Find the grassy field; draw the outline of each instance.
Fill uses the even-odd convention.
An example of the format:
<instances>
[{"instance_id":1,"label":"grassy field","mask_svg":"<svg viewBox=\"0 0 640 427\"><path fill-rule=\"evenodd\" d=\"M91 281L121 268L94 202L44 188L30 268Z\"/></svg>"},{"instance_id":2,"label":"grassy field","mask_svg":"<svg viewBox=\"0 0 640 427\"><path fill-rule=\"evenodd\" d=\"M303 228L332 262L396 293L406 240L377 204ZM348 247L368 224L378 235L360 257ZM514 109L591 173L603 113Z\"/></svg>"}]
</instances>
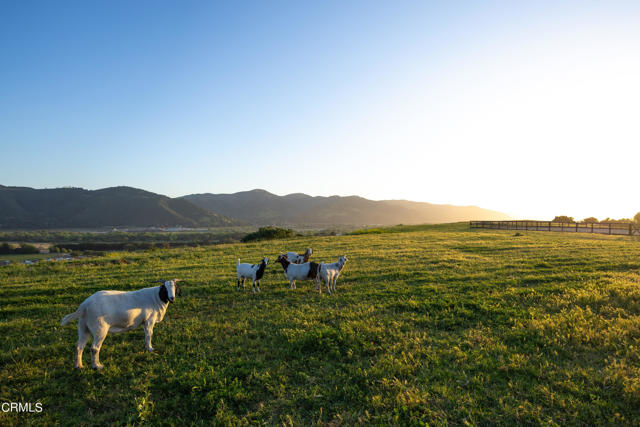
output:
<instances>
[{"instance_id":1,"label":"grassy field","mask_svg":"<svg viewBox=\"0 0 640 427\"><path fill-rule=\"evenodd\" d=\"M0 402L42 402L41 414L0 413L0 424L259 424L472 424L637 424L640 417L640 242L632 238L535 232L515 236L513 231L469 230L466 224L412 228L404 232L304 238L255 243L111 254L105 257L57 263L0 267ZM104 371L72 369L77 325L60 327L60 319L93 292L103 289L133 290L151 285L151 280L177 277L185 279L182 298L169 307L165 320L154 329L154 354L145 353L143 329L107 337L101 353ZM350 257L335 295L317 294L309 281L289 290L279 265L269 265L260 294L235 291L235 259L251 262L289 250L300 250L312 246L315 260L331 262L344 253ZM84 364L89 365L89 351L85 351Z\"/></svg>"}]
</instances>

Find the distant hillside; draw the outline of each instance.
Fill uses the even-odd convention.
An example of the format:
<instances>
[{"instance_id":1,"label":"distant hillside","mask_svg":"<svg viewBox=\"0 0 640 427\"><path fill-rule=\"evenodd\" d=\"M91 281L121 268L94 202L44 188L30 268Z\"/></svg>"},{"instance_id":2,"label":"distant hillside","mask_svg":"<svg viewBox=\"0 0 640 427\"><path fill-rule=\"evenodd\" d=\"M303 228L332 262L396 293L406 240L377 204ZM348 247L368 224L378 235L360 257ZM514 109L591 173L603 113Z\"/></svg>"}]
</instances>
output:
<instances>
[{"instance_id":1,"label":"distant hillside","mask_svg":"<svg viewBox=\"0 0 640 427\"><path fill-rule=\"evenodd\" d=\"M196 194L184 196L185 199L203 208L219 214L243 220L256 225L276 224L307 225L390 225L397 224L442 223L472 220L488 220L511 219L507 214L471 206L441 205L400 200L374 201L356 196L341 197L337 196L325 197L313 197L299 193L282 196L275 195L264 190L254 190L230 194Z\"/></svg>"},{"instance_id":2,"label":"distant hillside","mask_svg":"<svg viewBox=\"0 0 640 427\"><path fill-rule=\"evenodd\" d=\"M0 186L0 229L33 228L93 228L115 226L146 227L215 227L241 224L238 221L221 216L199 207L182 198L174 199L161 195L129 187L115 187L92 191L78 188L36 189L24 187L10 187Z\"/></svg>"}]
</instances>

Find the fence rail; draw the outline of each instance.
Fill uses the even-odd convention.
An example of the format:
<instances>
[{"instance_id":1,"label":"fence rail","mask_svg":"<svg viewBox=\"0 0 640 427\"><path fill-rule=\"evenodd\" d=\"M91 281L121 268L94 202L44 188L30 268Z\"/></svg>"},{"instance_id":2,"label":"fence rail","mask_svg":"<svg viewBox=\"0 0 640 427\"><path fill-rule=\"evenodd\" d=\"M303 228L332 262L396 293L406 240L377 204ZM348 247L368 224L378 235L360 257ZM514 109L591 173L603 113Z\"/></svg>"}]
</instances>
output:
<instances>
[{"instance_id":1,"label":"fence rail","mask_svg":"<svg viewBox=\"0 0 640 427\"><path fill-rule=\"evenodd\" d=\"M579 233L593 233L615 235L640 235L640 228L638 224L626 223L585 223L581 222L573 223L566 223L546 221L521 220L522 221L470 221L470 228L498 229L515 230L540 231L574 232Z\"/></svg>"}]
</instances>

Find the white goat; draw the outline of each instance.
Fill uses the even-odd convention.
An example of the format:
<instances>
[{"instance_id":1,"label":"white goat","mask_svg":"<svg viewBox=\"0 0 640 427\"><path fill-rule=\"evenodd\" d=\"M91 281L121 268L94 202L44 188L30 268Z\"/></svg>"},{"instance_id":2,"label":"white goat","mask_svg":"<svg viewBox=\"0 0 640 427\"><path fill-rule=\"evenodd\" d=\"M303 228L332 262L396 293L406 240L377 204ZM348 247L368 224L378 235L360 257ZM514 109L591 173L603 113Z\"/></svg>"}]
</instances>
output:
<instances>
[{"instance_id":1,"label":"white goat","mask_svg":"<svg viewBox=\"0 0 640 427\"><path fill-rule=\"evenodd\" d=\"M61 321L62 326L73 320L78 319L78 340L76 348L76 357L75 368L82 368L82 353L92 333L93 341L91 348L92 356L92 367L96 369L102 369L103 365L99 361L99 354L101 346L108 333L117 333L132 330L142 323L145 331L145 344L148 351L154 351L151 342L154 325L163 320L168 304L174 302L175 297L180 296L181 292L178 284L179 279L164 281L162 285L128 292L118 291L98 291L83 301L75 312L67 315Z\"/></svg>"},{"instance_id":2,"label":"white goat","mask_svg":"<svg viewBox=\"0 0 640 427\"><path fill-rule=\"evenodd\" d=\"M346 256L340 256L337 262L328 264L322 263L320 264L319 273L319 280L320 286L322 281L324 281L326 285L328 293L336 290L336 282L345 264L348 260Z\"/></svg>"},{"instance_id":3,"label":"white goat","mask_svg":"<svg viewBox=\"0 0 640 427\"><path fill-rule=\"evenodd\" d=\"M318 270L319 264L313 262L309 262L300 264L296 264L289 261L286 256L281 254L276 261L282 265L285 276L290 282L290 289L294 289L296 288L295 284L296 280L310 280L316 282L316 288L317 290L319 285L318 278Z\"/></svg>"},{"instance_id":4,"label":"white goat","mask_svg":"<svg viewBox=\"0 0 640 427\"><path fill-rule=\"evenodd\" d=\"M264 257L260 264L255 264L241 263L239 258L237 264L237 290L240 290L240 282L245 290L245 279L248 278L252 280L252 292L254 292L255 294L256 286L259 293L260 291L260 281L265 271L266 267L268 263L268 258Z\"/></svg>"},{"instance_id":5,"label":"white goat","mask_svg":"<svg viewBox=\"0 0 640 427\"><path fill-rule=\"evenodd\" d=\"M299 264L309 262L310 257L312 253L312 249L311 248L307 248L304 254L301 255L295 252L288 252L286 255L287 260L292 263Z\"/></svg>"}]
</instances>

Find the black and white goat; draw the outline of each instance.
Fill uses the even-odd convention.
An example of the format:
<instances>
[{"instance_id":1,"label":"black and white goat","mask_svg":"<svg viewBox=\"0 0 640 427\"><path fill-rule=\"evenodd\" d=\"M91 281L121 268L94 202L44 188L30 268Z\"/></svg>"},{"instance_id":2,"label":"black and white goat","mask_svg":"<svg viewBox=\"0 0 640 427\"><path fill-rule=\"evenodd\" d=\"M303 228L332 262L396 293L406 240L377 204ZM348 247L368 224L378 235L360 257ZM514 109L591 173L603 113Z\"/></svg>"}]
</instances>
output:
<instances>
[{"instance_id":1,"label":"black and white goat","mask_svg":"<svg viewBox=\"0 0 640 427\"><path fill-rule=\"evenodd\" d=\"M322 281L324 281L326 285L328 294L336 290L336 282L347 261L347 257L343 255L344 256L340 256L337 262L328 264L322 263L320 264L319 273L319 280L320 286Z\"/></svg>"},{"instance_id":2,"label":"black and white goat","mask_svg":"<svg viewBox=\"0 0 640 427\"><path fill-rule=\"evenodd\" d=\"M316 285L316 290L319 286L318 277L318 272L319 264L312 262L308 262L300 264L296 264L289 261L286 256L281 254L277 259L276 262L281 264L283 268L285 276L290 283L290 289L296 289L295 280L308 280L313 281Z\"/></svg>"},{"instance_id":3,"label":"black and white goat","mask_svg":"<svg viewBox=\"0 0 640 427\"><path fill-rule=\"evenodd\" d=\"M180 287L177 283L179 279L164 281L162 285L128 292L118 291L98 291L83 301L75 312L67 315L61 321L62 326L73 320L78 318L78 340L76 348L76 355L75 368L82 368L82 352L92 333L93 341L91 348L93 368L102 370L103 366L99 360L101 346L108 333L117 333L131 330L143 324L145 335L145 344L148 351L154 351L151 342L154 325L162 321L169 303L173 302L175 298L181 295Z\"/></svg>"},{"instance_id":4,"label":"black and white goat","mask_svg":"<svg viewBox=\"0 0 640 427\"><path fill-rule=\"evenodd\" d=\"M264 274L266 267L268 263L268 258L265 256L260 264L255 264L241 263L239 258L237 264L237 290L240 290L240 286L241 282L244 290L245 288L245 279L252 279L252 292L256 293L255 292L257 287L258 292L260 292L260 281Z\"/></svg>"},{"instance_id":5,"label":"black and white goat","mask_svg":"<svg viewBox=\"0 0 640 427\"><path fill-rule=\"evenodd\" d=\"M287 260L292 263L299 264L309 262L310 257L312 254L312 250L311 248L307 248L304 254L301 255L295 252L288 252L286 255Z\"/></svg>"}]
</instances>

